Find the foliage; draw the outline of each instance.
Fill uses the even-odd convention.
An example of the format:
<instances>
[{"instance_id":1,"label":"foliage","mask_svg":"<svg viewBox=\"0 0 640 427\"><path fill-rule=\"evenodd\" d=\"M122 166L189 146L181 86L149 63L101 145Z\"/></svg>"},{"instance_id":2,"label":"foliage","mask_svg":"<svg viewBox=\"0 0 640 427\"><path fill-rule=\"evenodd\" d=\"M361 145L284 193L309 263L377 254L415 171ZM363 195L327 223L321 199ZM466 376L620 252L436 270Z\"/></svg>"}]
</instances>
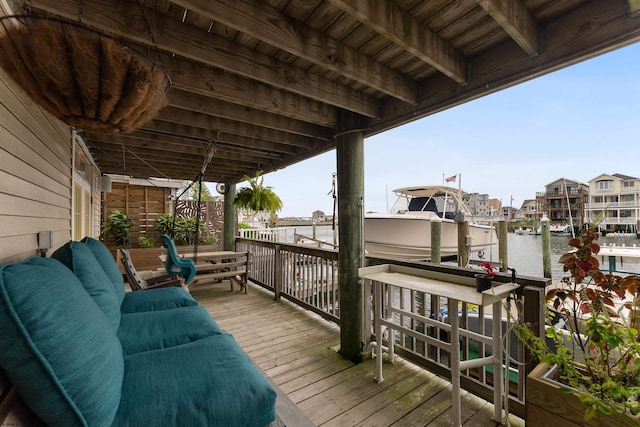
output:
<instances>
[{"instance_id":1,"label":"foliage","mask_svg":"<svg viewBox=\"0 0 640 427\"><path fill-rule=\"evenodd\" d=\"M197 231L201 236L204 230L204 226L202 223L198 223L199 227L197 227L197 219L194 217L188 217L186 218L177 218L175 222L175 232L173 237L175 241L179 244L186 245L190 245L194 244L195 238Z\"/></svg>"},{"instance_id":2,"label":"foliage","mask_svg":"<svg viewBox=\"0 0 640 427\"><path fill-rule=\"evenodd\" d=\"M233 204L239 208L254 212L266 211L273 214L282 209L282 201L269 186L263 186L264 177L262 175L262 171L257 171L255 177L251 178L245 175L244 180L248 181L250 186L242 188L238 191L234 200Z\"/></svg>"},{"instance_id":3,"label":"foliage","mask_svg":"<svg viewBox=\"0 0 640 427\"><path fill-rule=\"evenodd\" d=\"M165 214L159 217L155 221L155 226L159 233L170 236L175 240L177 244L186 245L190 245L194 244L195 239L197 219L195 217L175 218L174 215ZM199 244L208 245L215 244L217 241L217 236L214 234L203 236L204 230L204 223L199 223Z\"/></svg>"},{"instance_id":4,"label":"foliage","mask_svg":"<svg viewBox=\"0 0 640 427\"><path fill-rule=\"evenodd\" d=\"M156 240L153 238L142 235L138 237L138 246L141 248L151 248L155 247Z\"/></svg>"},{"instance_id":5,"label":"foliage","mask_svg":"<svg viewBox=\"0 0 640 427\"><path fill-rule=\"evenodd\" d=\"M118 210L114 210L109 213L107 220L104 224L104 231L108 234L112 236L118 246L128 247L129 241L129 232L133 224L132 218L127 214Z\"/></svg>"},{"instance_id":6,"label":"foliage","mask_svg":"<svg viewBox=\"0 0 640 427\"><path fill-rule=\"evenodd\" d=\"M172 237L173 237L174 222L175 220L174 216L169 214L164 214L157 218L154 222L156 230L162 235L166 235Z\"/></svg>"},{"instance_id":7,"label":"foliage","mask_svg":"<svg viewBox=\"0 0 640 427\"><path fill-rule=\"evenodd\" d=\"M215 244L218 240L217 236L214 234L208 234L210 235L202 236L202 237L199 243L203 245L211 245Z\"/></svg>"},{"instance_id":8,"label":"foliage","mask_svg":"<svg viewBox=\"0 0 640 427\"><path fill-rule=\"evenodd\" d=\"M194 183L188 182L183 183L185 189L190 185L192 186L183 194L181 198L185 199L194 200L198 200L199 190L200 192L200 184L198 181L192 182ZM216 199L211 193L208 187L203 183L201 190L200 199L202 201L212 201Z\"/></svg>"},{"instance_id":9,"label":"foliage","mask_svg":"<svg viewBox=\"0 0 640 427\"><path fill-rule=\"evenodd\" d=\"M494 266L489 262L482 262L478 264L478 266L485 270L485 274L487 278L491 279L495 278L496 274L496 270Z\"/></svg>"},{"instance_id":10,"label":"foliage","mask_svg":"<svg viewBox=\"0 0 640 427\"><path fill-rule=\"evenodd\" d=\"M241 229L249 229L252 227L249 224L243 221L238 223L238 228Z\"/></svg>"},{"instance_id":11,"label":"foliage","mask_svg":"<svg viewBox=\"0 0 640 427\"><path fill-rule=\"evenodd\" d=\"M552 326L546 326L546 339L533 336L527 325L518 326L515 330L531 350L532 354L539 360L558 367L559 381L573 388L587 406L585 420L594 417L597 411L605 414L626 412L636 415L640 413L640 403L637 399L640 394L640 346L638 328L638 313L640 275L621 276L601 272L597 256L601 247L595 242L599 237L593 224L581 232L580 238L574 238L568 244L575 249L564 254L559 261L569 276L562 279L562 287L547 291L546 300L558 312L566 317L568 330Z\"/></svg>"}]
</instances>

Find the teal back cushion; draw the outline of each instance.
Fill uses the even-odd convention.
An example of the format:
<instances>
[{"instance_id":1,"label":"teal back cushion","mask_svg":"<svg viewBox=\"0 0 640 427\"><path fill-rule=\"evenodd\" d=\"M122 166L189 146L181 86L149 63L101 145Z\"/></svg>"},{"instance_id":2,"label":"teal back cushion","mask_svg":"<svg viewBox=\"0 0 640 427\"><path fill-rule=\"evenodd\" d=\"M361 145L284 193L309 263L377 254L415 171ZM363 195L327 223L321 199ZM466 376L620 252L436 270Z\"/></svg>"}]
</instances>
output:
<instances>
[{"instance_id":1,"label":"teal back cushion","mask_svg":"<svg viewBox=\"0 0 640 427\"><path fill-rule=\"evenodd\" d=\"M66 244L57 250L52 254L52 258L57 259L70 269L80 280L85 289L94 300L106 316L116 333L120 324L120 307L121 301L118 297L109 278L92 252L85 243L71 241Z\"/></svg>"},{"instance_id":2,"label":"teal back cushion","mask_svg":"<svg viewBox=\"0 0 640 427\"><path fill-rule=\"evenodd\" d=\"M123 274L120 270L113 256L108 248L100 241L90 237L86 237L81 240L88 246L111 281L116 291L117 296L121 304L124 299L125 295L124 281Z\"/></svg>"},{"instance_id":3,"label":"teal back cushion","mask_svg":"<svg viewBox=\"0 0 640 427\"><path fill-rule=\"evenodd\" d=\"M124 366L121 346L109 323L94 301L83 288L74 274L54 259L32 257L22 262L0 266L0 365L25 401L38 416L49 425L70 426L110 426L120 403Z\"/></svg>"}]
</instances>

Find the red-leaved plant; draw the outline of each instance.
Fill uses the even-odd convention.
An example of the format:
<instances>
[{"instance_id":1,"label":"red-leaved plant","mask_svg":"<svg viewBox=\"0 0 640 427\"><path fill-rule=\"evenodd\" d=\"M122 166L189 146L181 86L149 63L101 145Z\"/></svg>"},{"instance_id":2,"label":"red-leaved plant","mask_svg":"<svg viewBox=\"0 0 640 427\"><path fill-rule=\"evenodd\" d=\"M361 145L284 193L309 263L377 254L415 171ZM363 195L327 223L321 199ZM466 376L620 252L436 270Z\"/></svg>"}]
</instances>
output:
<instances>
[{"instance_id":1,"label":"red-leaved plant","mask_svg":"<svg viewBox=\"0 0 640 427\"><path fill-rule=\"evenodd\" d=\"M493 279L496 275L496 268L489 262L482 262L477 265L486 271L485 272L484 274L488 277L486 278Z\"/></svg>"},{"instance_id":2,"label":"red-leaved plant","mask_svg":"<svg viewBox=\"0 0 640 427\"><path fill-rule=\"evenodd\" d=\"M558 367L559 381L571 388L571 392L576 392L587 405L585 419L593 418L598 411L605 414L618 413L630 413L636 415L640 413L640 336L638 331L639 301L638 287L640 283L640 275L619 275L601 272L597 256L601 248L596 242L599 236L593 224L581 232L580 237L570 240L569 244L573 249L561 256L559 260L568 276L563 278L560 287L549 290L546 294L547 303L567 318L567 330L551 326L546 326L546 338L536 338L525 324L515 330L528 346L536 359Z\"/></svg>"}]
</instances>

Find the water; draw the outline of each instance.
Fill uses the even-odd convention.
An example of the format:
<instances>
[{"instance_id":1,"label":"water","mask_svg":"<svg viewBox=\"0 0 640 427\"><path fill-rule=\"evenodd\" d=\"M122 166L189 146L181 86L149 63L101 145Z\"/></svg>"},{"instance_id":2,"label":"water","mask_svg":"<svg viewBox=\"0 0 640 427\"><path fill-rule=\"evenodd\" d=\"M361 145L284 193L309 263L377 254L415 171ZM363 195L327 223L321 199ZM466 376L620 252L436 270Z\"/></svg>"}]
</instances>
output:
<instances>
[{"instance_id":1,"label":"water","mask_svg":"<svg viewBox=\"0 0 640 427\"><path fill-rule=\"evenodd\" d=\"M516 269L518 275L538 277L543 277L542 244L542 236L528 235L519 235L509 232L507 241L508 247L508 257L509 267ZM560 256L572 248L567 245L572 236L552 235L550 236L551 250L551 278L554 283L559 282L564 275L562 265L558 263ZM640 246L640 240L635 237L601 237L598 242L601 246L613 244L619 246L624 245L629 246L636 245ZM304 226L300 227L281 227L287 230L287 237L292 241L294 232L306 236L311 237L313 233L313 226ZM333 243L333 231L331 226L316 226L316 233L317 239ZM624 267L617 266L621 270L631 272L640 273L640 264L633 264L625 263ZM498 249L496 245L492 250L487 250L484 257L498 262Z\"/></svg>"}]
</instances>

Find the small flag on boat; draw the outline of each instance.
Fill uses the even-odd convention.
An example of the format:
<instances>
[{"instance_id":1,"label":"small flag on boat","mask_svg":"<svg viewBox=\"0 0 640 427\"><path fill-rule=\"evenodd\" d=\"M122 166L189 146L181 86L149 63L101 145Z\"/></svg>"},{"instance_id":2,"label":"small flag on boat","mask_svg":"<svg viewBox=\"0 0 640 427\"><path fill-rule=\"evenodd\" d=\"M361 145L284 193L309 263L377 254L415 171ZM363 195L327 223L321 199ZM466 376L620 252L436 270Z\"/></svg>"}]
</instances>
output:
<instances>
[{"instance_id":1,"label":"small flag on boat","mask_svg":"<svg viewBox=\"0 0 640 427\"><path fill-rule=\"evenodd\" d=\"M446 178L445 180L447 183L450 182L455 182L456 180L457 174Z\"/></svg>"}]
</instances>

